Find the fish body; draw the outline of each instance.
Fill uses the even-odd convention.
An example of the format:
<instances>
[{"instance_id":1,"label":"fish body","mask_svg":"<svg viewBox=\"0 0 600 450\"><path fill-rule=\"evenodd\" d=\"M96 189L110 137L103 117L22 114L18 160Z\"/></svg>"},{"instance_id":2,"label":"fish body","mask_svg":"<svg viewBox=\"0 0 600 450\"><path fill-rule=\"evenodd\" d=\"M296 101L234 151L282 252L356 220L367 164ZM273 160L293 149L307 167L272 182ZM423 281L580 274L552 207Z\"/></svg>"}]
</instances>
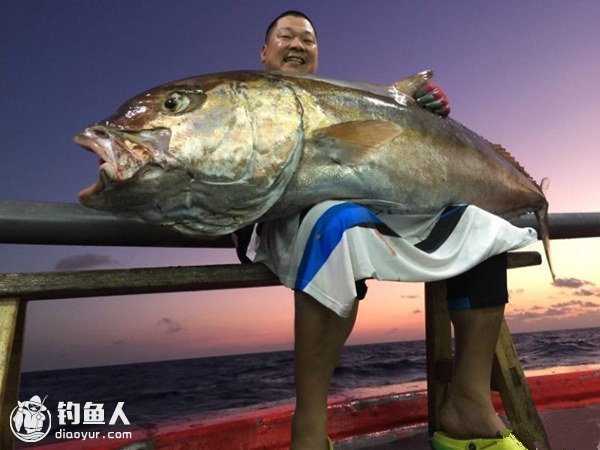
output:
<instances>
[{"instance_id":1,"label":"fish body","mask_svg":"<svg viewBox=\"0 0 600 450\"><path fill-rule=\"evenodd\" d=\"M86 206L169 226L189 235L204 237L227 234L250 223L293 214L321 201L329 199L375 199L396 202L400 210L409 214L435 214L448 205L462 203L472 204L506 219L534 211L542 225L542 235L547 246L547 202L541 188L506 150L489 142L453 119L436 116L417 105L412 94L432 77L430 72L423 72L388 86L364 83L356 83L280 73L245 71L200 76L166 84L138 95L124 104L112 117L91 126L75 137L76 142L101 156L100 182L80 193L80 201Z\"/></svg>"}]
</instances>

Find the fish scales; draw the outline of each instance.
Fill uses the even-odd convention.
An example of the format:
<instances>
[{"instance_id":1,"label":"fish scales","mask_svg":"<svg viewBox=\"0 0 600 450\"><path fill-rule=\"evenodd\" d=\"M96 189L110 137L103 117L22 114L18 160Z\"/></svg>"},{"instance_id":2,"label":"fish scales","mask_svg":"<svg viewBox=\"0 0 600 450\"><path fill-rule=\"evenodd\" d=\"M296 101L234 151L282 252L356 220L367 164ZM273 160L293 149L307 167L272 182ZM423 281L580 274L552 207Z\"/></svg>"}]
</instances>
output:
<instances>
[{"instance_id":1,"label":"fish scales","mask_svg":"<svg viewBox=\"0 0 600 450\"><path fill-rule=\"evenodd\" d=\"M310 204L326 198L381 198L406 204L406 212L432 213L439 211L441 206L458 202L475 204L504 217L518 215L535 205L543 207L545 200L536 184L482 138L454 121L437 117L412 104L402 105L389 98L381 97L360 102L365 92L355 91L353 97L356 108L349 112L335 104L338 97L332 86L327 86L321 94L318 90L319 85L302 87L310 91L325 112L337 123L346 123L351 121L381 119L399 124L402 130L392 142L380 147L369 156L337 165L333 164L320 142L308 141L303 159L281 200L282 210L305 200ZM373 171L361 171L362 176L357 180L357 167L371 167ZM345 179L342 191L330 179ZM381 182L375 185L366 181L375 175ZM280 214L276 204L270 212L272 216ZM349 142L336 142L342 148ZM342 101L345 106L352 102ZM315 189L316 184L324 190ZM314 176L320 171L322 176Z\"/></svg>"}]
</instances>

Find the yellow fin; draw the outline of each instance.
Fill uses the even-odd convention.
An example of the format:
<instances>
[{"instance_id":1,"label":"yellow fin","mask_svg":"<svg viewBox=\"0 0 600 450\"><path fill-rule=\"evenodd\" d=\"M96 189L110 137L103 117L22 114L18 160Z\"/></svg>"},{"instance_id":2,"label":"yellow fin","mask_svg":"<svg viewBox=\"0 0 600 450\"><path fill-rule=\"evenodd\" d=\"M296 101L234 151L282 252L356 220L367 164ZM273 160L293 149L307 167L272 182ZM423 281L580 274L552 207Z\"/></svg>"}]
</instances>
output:
<instances>
[{"instance_id":1,"label":"yellow fin","mask_svg":"<svg viewBox=\"0 0 600 450\"><path fill-rule=\"evenodd\" d=\"M414 97L415 92L426 84L432 79L433 75L433 71L427 70L416 74L396 82L392 84L391 88L396 90L411 97Z\"/></svg>"},{"instance_id":2,"label":"yellow fin","mask_svg":"<svg viewBox=\"0 0 600 450\"><path fill-rule=\"evenodd\" d=\"M340 123L315 131L312 137L312 144L322 150L335 162L340 164L357 163L379 147L389 142L401 134L403 130L399 125L393 122L381 120L366 120L364 121L353 121Z\"/></svg>"}]
</instances>

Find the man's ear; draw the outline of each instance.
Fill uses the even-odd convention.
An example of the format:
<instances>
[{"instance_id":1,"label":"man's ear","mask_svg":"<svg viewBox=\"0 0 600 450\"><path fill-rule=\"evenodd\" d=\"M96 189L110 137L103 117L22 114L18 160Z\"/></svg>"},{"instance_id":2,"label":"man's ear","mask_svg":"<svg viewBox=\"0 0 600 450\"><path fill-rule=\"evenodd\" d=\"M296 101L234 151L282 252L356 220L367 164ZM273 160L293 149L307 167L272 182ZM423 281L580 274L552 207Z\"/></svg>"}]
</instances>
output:
<instances>
[{"instance_id":1,"label":"man's ear","mask_svg":"<svg viewBox=\"0 0 600 450\"><path fill-rule=\"evenodd\" d=\"M263 63L264 65L266 54L266 44L264 44L261 46L260 57L261 63Z\"/></svg>"}]
</instances>

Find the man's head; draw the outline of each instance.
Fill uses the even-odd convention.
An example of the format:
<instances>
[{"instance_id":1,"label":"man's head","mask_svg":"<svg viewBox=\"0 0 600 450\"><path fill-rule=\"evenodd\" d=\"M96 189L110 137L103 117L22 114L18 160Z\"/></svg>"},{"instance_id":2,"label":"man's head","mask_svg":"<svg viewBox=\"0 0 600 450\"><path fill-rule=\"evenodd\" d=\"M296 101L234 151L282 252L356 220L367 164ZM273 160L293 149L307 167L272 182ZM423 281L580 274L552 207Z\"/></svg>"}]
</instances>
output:
<instances>
[{"instance_id":1,"label":"man's head","mask_svg":"<svg viewBox=\"0 0 600 450\"><path fill-rule=\"evenodd\" d=\"M316 32L309 18L299 11L286 11L277 17L269 26L266 33L265 42L261 49L261 61L267 70L276 70L299 73L315 73L318 65L318 49Z\"/></svg>"}]
</instances>

